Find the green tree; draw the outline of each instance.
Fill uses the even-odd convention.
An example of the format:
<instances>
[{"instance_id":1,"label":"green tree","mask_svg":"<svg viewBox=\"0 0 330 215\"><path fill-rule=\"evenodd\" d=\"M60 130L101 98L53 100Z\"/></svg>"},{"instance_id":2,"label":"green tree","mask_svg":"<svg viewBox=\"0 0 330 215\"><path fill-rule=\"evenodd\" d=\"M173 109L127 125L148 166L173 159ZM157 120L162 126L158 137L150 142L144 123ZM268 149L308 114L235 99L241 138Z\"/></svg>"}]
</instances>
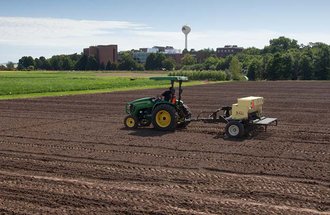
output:
<instances>
[{"instance_id":1,"label":"green tree","mask_svg":"<svg viewBox=\"0 0 330 215\"><path fill-rule=\"evenodd\" d=\"M313 62L311 58L311 57L306 54L305 54L303 55L302 55L300 60L299 63L300 74L302 79L305 80L309 80L313 79Z\"/></svg>"},{"instance_id":2,"label":"green tree","mask_svg":"<svg viewBox=\"0 0 330 215\"><path fill-rule=\"evenodd\" d=\"M209 49L204 49L197 51L196 55L197 57L197 63L204 63L205 60L210 57L216 57L216 52L212 49L207 48Z\"/></svg>"},{"instance_id":3,"label":"green tree","mask_svg":"<svg viewBox=\"0 0 330 215\"><path fill-rule=\"evenodd\" d=\"M51 69L54 70L62 70L63 61L61 60L60 56L56 55L57 56L52 56L49 61L51 66Z\"/></svg>"},{"instance_id":4,"label":"green tree","mask_svg":"<svg viewBox=\"0 0 330 215\"><path fill-rule=\"evenodd\" d=\"M269 80L276 80L280 79L280 73L282 65L281 59L281 55L282 54L278 53L274 55L274 56L269 63L269 66L267 68L267 76Z\"/></svg>"},{"instance_id":5,"label":"green tree","mask_svg":"<svg viewBox=\"0 0 330 215\"><path fill-rule=\"evenodd\" d=\"M22 70L26 69L31 68L33 67L34 69L35 64L34 59L30 56L26 56L22 57L20 60L19 58L18 66L18 70Z\"/></svg>"},{"instance_id":6,"label":"green tree","mask_svg":"<svg viewBox=\"0 0 330 215\"><path fill-rule=\"evenodd\" d=\"M76 53L74 54L68 55L68 56L72 61L74 65L82 56L82 54L78 54Z\"/></svg>"},{"instance_id":7,"label":"green tree","mask_svg":"<svg viewBox=\"0 0 330 215\"><path fill-rule=\"evenodd\" d=\"M300 76L300 65L301 53L302 53L301 51L297 49L292 49L294 50L290 50L290 52L289 52L291 56L292 63L291 72L291 79L293 80L297 80Z\"/></svg>"},{"instance_id":8,"label":"green tree","mask_svg":"<svg viewBox=\"0 0 330 215\"><path fill-rule=\"evenodd\" d=\"M162 64L165 59L165 55L160 53L150 53L146 60L145 67L146 70L161 70L163 66L163 64Z\"/></svg>"},{"instance_id":9,"label":"green tree","mask_svg":"<svg viewBox=\"0 0 330 215\"><path fill-rule=\"evenodd\" d=\"M164 59L162 63L163 67L164 68L168 71L170 71L174 70L175 66L175 60L173 58L167 57L169 58Z\"/></svg>"},{"instance_id":10,"label":"green tree","mask_svg":"<svg viewBox=\"0 0 330 215\"><path fill-rule=\"evenodd\" d=\"M156 54L155 65L157 66L156 69L158 70L162 70L163 68L163 62L166 58L164 54L160 53L158 53Z\"/></svg>"},{"instance_id":11,"label":"green tree","mask_svg":"<svg viewBox=\"0 0 330 215\"><path fill-rule=\"evenodd\" d=\"M288 38L281 36L283 37L278 37L280 38L270 40L270 45L265 47L264 50L265 53L274 53L286 51L290 49L299 49L298 41L293 39Z\"/></svg>"},{"instance_id":12,"label":"green tree","mask_svg":"<svg viewBox=\"0 0 330 215\"><path fill-rule=\"evenodd\" d=\"M86 70L87 60L88 62L88 57L86 55L82 55L81 57L76 63L74 67L75 67L75 70L79 70L81 71Z\"/></svg>"},{"instance_id":13,"label":"green tree","mask_svg":"<svg viewBox=\"0 0 330 215\"><path fill-rule=\"evenodd\" d=\"M12 70L10 71L15 70L15 66L13 62L9 61L6 65L7 70Z\"/></svg>"},{"instance_id":14,"label":"green tree","mask_svg":"<svg viewBox=\"0 0 330 215\"><path fill-rule=\"evenodd\" d=\"M156 58L156 54L154 53L150 53L152 54L149 54L146 60L145 67L146 70L154 70L156 66L155 64Z\"/></svg>"},{"instance_id":15,"label":"green tree","mask_svg":"<svg viewBox=\"0 0 330 215\"><path fill-rule=\"evenodd\" d=\"M1 64L0 67L0 71L3 71L7 70L6 66Z\"/></svg>"},{"instance_id":16,"label":"green tree","mask_svg":"<svg viewBox=\"0 0 330 215\"><path fill-rule=\"evenodd\" d=\"M63 59L62 68L60 69L65 70L73 70L74 66L74 64L70 57L68 56L63 56Z\"/></svg>"},{"instance_id":17,"label":"green tree","mask_svg":"<svg viewBox=\"0 0 330 215\"><path fill-rule=\"evenodd\" d=\"M117 70L118 65L115 63L111 63L109 60L106 66L106 70L110 70L109 71L113 70Z\"/></svg>"},{"instance_id":18,"label":"green tree","mask_svg":"<svg viewBox=\"0 0 330 215\"><path fill-rule=\"evenodd\" d=\"M279 70L280 77L278 77L282 80L288 80L293 79L293 75L292 77L293 71L293 59L291 54L290 53L286 53L286 54L281 55L281 64L280 71Z\"/></svg>"},{"instance_id":19,"label":"green tree","mask_svg":"<svg viewBox=\"0 0 330 215\"><path fill-rule=\"evenodd\" d=\"M44 70L48 70L51 69L50 63L45 57L41 56L41 57L35 59L35 63L36 69Z\"/></svg>"},{"instance_id":20,"label":"green tree","mask_svg":"<svg viewBox=\"0 0 330 215\"><path fill-rule=\"evenodd\" d=\"M106 65L102 62L99 66L99 70L103 70L102 71L106 70Z\"/></svg>"},{"instance_id":21,"label":"green tree","mask_svg":"<svg viewBox=\"0 0 330 215\"><path fill-rule=\"evenodd\" d=\"M196 58L192 55L188 53L186 54L185 54L181 60L183 65L192 65L197 63Z\"/></svg>"},{"instance_id":22,"label":"green tree","mask_svg":"<svg viewBox=\"0 0 330 215\"><path fill-rule=\"evenodd\" d=\"M248 55L260 55L261 54L261 50L257 48L253 47L245 49L244 49L242 53Z\"/></svg>"},{"instance_id":23,"label":"green tree","mask_svg":"<svg viewBox=\"0 0 330 215\"><path fill-rule=\"evenodd\" d=\"M91 71L100 69L99 68L99 64L96 58L92 56L89 56L87 60L86 68L84 69Z\"/></svg>"},{"instance_id":24,"label":"green tree","mask_svg":"<svg viewBox=\"0 0 330 215\"><path fill-rule=\"evenodd\" d=\"M238 59L234 56L231 61L230 63L229 70L232 76L232 79L235 80L242 80L242 68Z\"/></svg>"},{"instance_id":25,"label":"green tree","mask_svg":"<svg viewBox=\"0 0 330 215\"><path fill-rule=\"evenodd\" d=\"M322 44L317 47L318 49L316 53L315 58L314 68L315 78L319 80L326 80L330 79L330 50L329 46L325 45L326 44Z\"/></svg>"},{"instance_id":26,"label":"green tree","mask_svg":"<svg viewBox=\"0 0 330 215\"><path fill-rule=\"evenodd\" d=\"M260 60L256 59L254 59L248 67L248 71L247 76L249 79L249 80L253 81L254 80L258 80L262 79L262 62Z\"/></svg>"},{"instance_id":27,"label":"green tree","mask_svg":"<svg viewBox=\"0 0 330 215\"><path fill-rule=\"evenodd\" d=\"M107 71L112 70L111 67L112 66L110 61L108 61L105 67L105 70L109 70Z\"/></svg>"},{"instance_id":28,"label":"green tree","mask_svg":"<svg viewBox=\"0 0 330 215\"><path fill-rule=\"evenodd\" d=\"M55 55L48 59L42 56L38 58L33 59L32 57L28 57L26 56L22 57L19 61L18 69L27 69L31 70L31 68L35 69L46 70L71 70L77 67L74 66L77 65L78 61L82 59L82 55L78 54L74 53L76 54L68 55ZM81 66L80 65L80 69L85 69L85 65ZM87 63L87 57L85 60L86 60Z\"/></svg>"},{"instance_id":29,"label":"green tree","mask_svg":"<svg viewBox=\"0 0 330 215\"><path fill-rule=\"evenodd\" d=\"M144 65L136 62L136 65L135 70L140 71L144 71L145 69Z\"/></svg>"},{"instance_id":30,"label":"green tree","mask_svg":"<svg viewBox=\"0 0 330 215\"><path fill-rule=\"evenodd\" d=\"M260 79L264 80L265 79L269 79L269 72L271 71L270 67L274 57L272 54L268 53L262 56L262 67Z\"/></svg>"},{"instance_id":31,"label":"green tree","mask_svg":"<svg viewBox=\"0 0 330 215\"><path fill-rule=\"evenodd\" d=\"M38 69L36 70L40 69L41 65L41 62L39 58L36 58L34 59L35 63L35 69Z\"/></svg>"},{"instance_id":32,"label":"green tree","mask_svg":"<svg viewBox=\"0 0 330 215\"><path fill-rule=\"evenodd\" d=\"M217 57L211 56L212 57L208 57L204 62L204 69L207 70L216 70L217 66L219 62L219 59Z\"/></svg>"},{"instance_id":33,"label":"green tree","mask_svg":"<svg viewBox=\"0 0 330 215\"><path fill-rule=\"evenodd\" d=\"M230 64L233 57L233 55L229 55L231 56L227 56L226 58L219 58L219 62L217 66L217 70L225 70L229 69Z\"/></svg>"},{"instance_id":34,"label":"green tree","mask_svg":"<svg viewBox=\"0 0 330 215\"><path fill-rule=\"evenodd\" d=\"M224 72L224 70L229 68L229 64L227 65L226 66L226 62L224 58L219 58L218 61L216 68L216 70L223 70Z\"/></svg>"},{"instance_id":35,"label":"green tree","mask_svg":"<svg viewBox=\"0 0 330 215\"><path fill-rule=\"evenodd\" d=\"M141 65L140 67L135 60L133 58L130 52L126 52L121 55L121 59L119 63L118 68L120 70L136 70L141 69Z\"/></svg>"},{"instance_id":36,"label":"green tree","mask_svg":"<svg viewBox=\"0 0 330 215\"><path fill-rule=\"evenodd\" d=\"M292 79L292 70L293 62L292 57L290 54L286 54L276 53L273 58L269 63L270 64L267 69L267 75L269 80L285 80Z\"/></svg>"}]
</instances>

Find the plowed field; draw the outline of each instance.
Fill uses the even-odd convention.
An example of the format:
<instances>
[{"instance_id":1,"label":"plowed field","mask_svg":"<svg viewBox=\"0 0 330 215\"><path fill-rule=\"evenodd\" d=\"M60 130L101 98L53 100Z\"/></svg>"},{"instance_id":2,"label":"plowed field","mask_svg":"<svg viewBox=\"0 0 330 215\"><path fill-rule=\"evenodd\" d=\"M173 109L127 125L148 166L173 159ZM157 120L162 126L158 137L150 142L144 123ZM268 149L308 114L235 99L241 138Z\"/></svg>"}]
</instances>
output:
<instances>
[{"instance_id":1,"label":"plowed field","mask_svg":"<svg viewBox=\"0 0 330 215\"><path fill-rule=\"evenodd\" d=\"M155 131L151 127L132 131L123 129L124 107L126 102L140 97L160 94L162 90L151 90L22 100L0 101L0 214L197 214L330 214L330 82L244 82L186 87L183 96L185 103L189 105L194 115L203 110L213 111L223 105L230 105L235 102L237 97L254 95L265 97L264 114L270 117L277 117L279 121L278 127L269 127L267 132L262 132L252 138L241 140L228 140L223 137L224 125L218 124L191 123L188 128L171 133Z\"/></svg>"}]
</instances>

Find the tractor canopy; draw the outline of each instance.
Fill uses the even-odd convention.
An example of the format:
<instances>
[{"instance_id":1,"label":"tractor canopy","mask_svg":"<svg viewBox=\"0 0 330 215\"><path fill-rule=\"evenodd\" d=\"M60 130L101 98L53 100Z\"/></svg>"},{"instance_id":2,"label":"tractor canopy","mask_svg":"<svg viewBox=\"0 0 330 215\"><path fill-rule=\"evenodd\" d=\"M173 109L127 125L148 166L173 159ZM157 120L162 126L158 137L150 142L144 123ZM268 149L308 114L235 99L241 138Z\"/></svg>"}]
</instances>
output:
<instances>
[{"instance_id":1,"label":"tractor canopy","mask_svg":"<svg viewBox=\"0 0 330 215\"><path fill-rule=\"evenodd\" d=\"M178 99L180 103L181 99L181 96L183 91L182 88L182 84L183 82L187 82L188 81L188 77L184 76L161 76L157 77L150 77L151 80L169 80L171 84L172 89L174 86L174 82L178 82L179 84L179 97Z\"/></svg>"},{"instance_id":2,"label":"tractor canopy","mask_svg":"<svg viewBox=\"0 0 330 215\"><path fill-rule=\"evenodd\" d=\"M151 80L156 80L160 81L163 80L167 80L177 82L186 82L188 81L188 77L184 76L161 76L157 77L150 77Z\"/></svg>"}]
</instances>

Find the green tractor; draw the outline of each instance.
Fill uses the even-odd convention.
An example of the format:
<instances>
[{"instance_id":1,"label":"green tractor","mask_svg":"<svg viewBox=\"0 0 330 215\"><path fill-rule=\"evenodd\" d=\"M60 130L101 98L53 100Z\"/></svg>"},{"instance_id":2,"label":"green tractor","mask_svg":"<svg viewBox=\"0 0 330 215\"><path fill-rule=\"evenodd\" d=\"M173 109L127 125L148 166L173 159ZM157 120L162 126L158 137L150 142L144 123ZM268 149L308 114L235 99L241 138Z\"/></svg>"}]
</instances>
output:
<instances>
[{"instance_id":1,"label":"green tractor","mask_svg":"<svg viewBox=\"0 0 330 215\"><path fill-rule=\"evenodd\" d=\"M130 129L134 129L138 127L145 127L153 124L154 128L164 131L173 131L177 128L184 128L190 123L191 119L191 113L187 105L185 105L181 99L181 96L183 91L182 86L182 82L188 81L188 78L183 76L169 76L167 77L152 77L149 79L156 80L168 80L171 82L171 86L174 90L174 83L177 82L179 83L179 96L177 100L173 95L169 101L161 98L160 96L154 97L147 97L135 100L127 103L126 107L126 111L127 115L124 120L125 127Z\"/></svg>"}]
</instances>

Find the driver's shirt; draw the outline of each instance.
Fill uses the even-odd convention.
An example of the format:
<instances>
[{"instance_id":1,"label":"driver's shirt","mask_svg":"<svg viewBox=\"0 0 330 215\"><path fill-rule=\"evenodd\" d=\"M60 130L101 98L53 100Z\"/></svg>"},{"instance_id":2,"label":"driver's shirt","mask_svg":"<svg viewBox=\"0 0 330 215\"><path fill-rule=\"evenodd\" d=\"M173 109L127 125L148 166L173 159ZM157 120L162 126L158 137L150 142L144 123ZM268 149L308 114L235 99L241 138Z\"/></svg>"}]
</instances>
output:
<instances>
[{"instance_id":1,"label":"driver's shirt","mask_svg":"<svg viewBox=\"0 0 330 215\"><path fill-rule=\"evenodd\" d=\"M165 101L170 101L172 96L170 95L172 94L170 90L165 91L162 95L163 96Z\"/></svg>"}]
</instances>

